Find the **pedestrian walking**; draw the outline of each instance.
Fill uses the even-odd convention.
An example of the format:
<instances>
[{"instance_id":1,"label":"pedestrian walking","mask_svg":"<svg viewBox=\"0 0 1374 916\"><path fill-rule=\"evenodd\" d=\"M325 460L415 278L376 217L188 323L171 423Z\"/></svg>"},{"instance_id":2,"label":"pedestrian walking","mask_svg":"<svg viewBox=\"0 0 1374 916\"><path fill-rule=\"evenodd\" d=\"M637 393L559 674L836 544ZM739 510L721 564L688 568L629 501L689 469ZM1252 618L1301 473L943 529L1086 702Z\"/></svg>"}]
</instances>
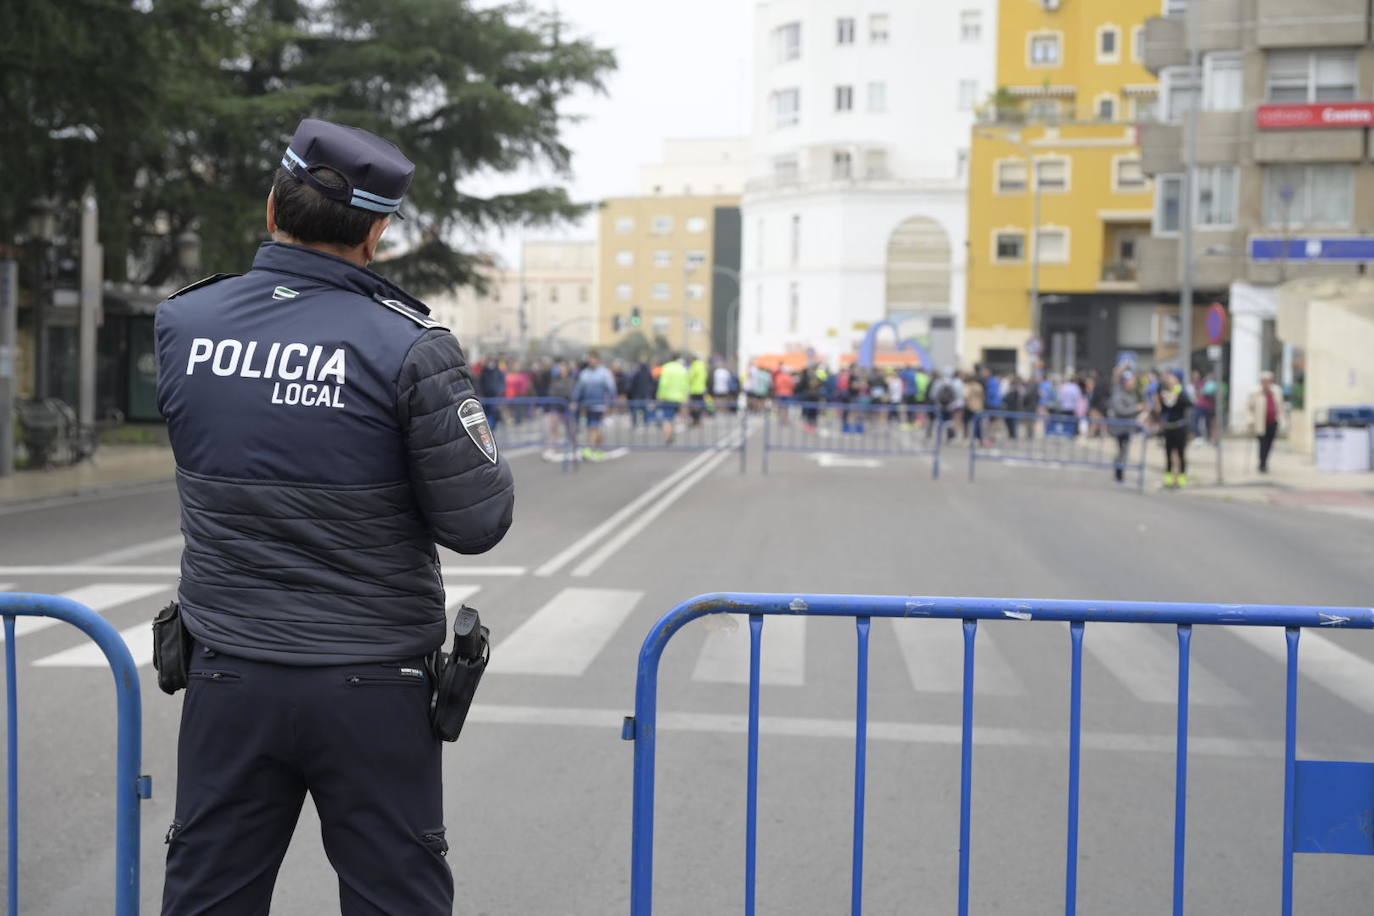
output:
<instances>
[{"instance_id":1,"label":"pedestrian walking","mask_svg":"<svg viewBox=\"0 0 1374 916\"><path fill-rule=\"evenodd\" d=\"M652 369L647 361L640 361L630 379L627 390L632 426L649 425L649 407L656 394L658 382L654 377Z\"/></svg>"},{"instance_id":2,"label":"pedestrian walking","mask_svg":"<svg viewBox=\"0 0 1374 916\"><path fill-rule=\"evenodd\" d=\"M692 427L701 426L702 419L706 406L706 398L708 389L709 373L707 365L698 355L690 358L688 366L689 390L690 406L689 411Z\"/></svg>"},{"instance_id":3,"label":"pedestrian walking","mask_svg":"<svg viewBox=\"0 0 1374 916\"><path fill-rule=\"evenodd\" d=\"M593 461L603 460L604 433L603 428L608 409L618 396L617 384L614 376L609 368L601 364L599 353L593 350L588 353L586 366L582 369L574 386L571 397L575 417L580 411L588 430L588 446L583 449L582 458Z\"/></svg>"},{"instance_id":4,"label":"pedestrian walking","mask_svg":"<svg viewBox=\"0 0 1374 916\"><path fill-rule=\"evenodd\" d=\"M1178 489L1188 486L1186 454L1191 420L1190 413L1192 403L1184 388L1181 373L1171 372L1162 377L1156 397L1155 411L1160 424L1166 452L1166 471L1164 479L1165 488Z\"/></svg>"},{"instance_id":5,"label":"pedestrian walking","mask_svg":"<svg viewBox=\"0 0 1374 916\"><path fill-rule=\"evenodd\" d=\"M1278 432L1282 415L1283 399L1282 392L1275 383L1273 372L1265 371L1260 374L1260 387L1247 398L1247 409L1249 425L1252 435L1256 436L1259 448L1258 469L1260 473L1268 473L1268 465L1272 447Z\"/></svg>"},{"instance_id":6,"label":"pedestrian walking","mask_svg":"<svg viewBox=\"0 0 1374 916\"><path fill-rule=\"evenodd\" d=\"M688 401L690 389L689 371L686 362L687 356L671 358L661 366L656 396L658 404L659 419L662 423L665 446L673 445L675 437L675 421L683 404Z\"/></svg>"},{"instance_id":7,"label":"pedestrian walking","mask_svg":"<svg viewBox=\"0 0 1374 916\"><path fill-rule=\"evenodd\" d=\"M1133 372L1126 367L1120 367L1115 371L1106 410L1110 430L1117 443L1117 451L1114 467L1114 477L1117 483L1125 483L1125 470L1129 456L1130 443L1136 431L1136 426L1143 408Z\"/></svg>"},{"instance_id":8,"label":"pedestrian walking","mask_svg":"<svg viewBox=\"0 0 1374 916\"><path fill-rule=\"evenodd\" d=\"M159 679L167 689L189 684L181 713L175 810L168 835L163 916L216 913L265 914L304 799L313 798L344 916L385 913L448 916L454 907L442 802L441 741L431 723L435 656L446 635L445 596L436 548L479 554L500 543L512 521L514 487L455 337L428 317L426 305L366 267L409 187L414 167L392 144L362 130L308 118L296 129L266 203L270 235L245 275L218 274L175 293L157 310L158 399L175 454L184 546L176 612L159 615L159 625L189 639L190 652L159 655Z\"/></svg>"}]
</instances>

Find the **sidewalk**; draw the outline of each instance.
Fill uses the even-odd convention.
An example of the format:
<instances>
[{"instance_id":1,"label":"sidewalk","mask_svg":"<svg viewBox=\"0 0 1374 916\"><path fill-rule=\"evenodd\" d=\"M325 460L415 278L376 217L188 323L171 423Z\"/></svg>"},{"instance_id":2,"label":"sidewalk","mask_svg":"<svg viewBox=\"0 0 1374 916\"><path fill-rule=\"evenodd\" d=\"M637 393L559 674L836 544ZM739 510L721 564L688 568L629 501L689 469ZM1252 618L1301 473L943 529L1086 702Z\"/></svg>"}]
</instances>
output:
<instances>
[{"instance_id":1,"label":"sidewalk","mask_svg":"<svg viewBox=\"0 0 1374 916\"><path fill-rule=\"evenodd\" d=\"M93 459L76 466L39 470L21 470L9 477L0 478L0 506L14 506L56 498L84 495L109 490L170 481L174 478L174 461L170 447L157 445L108 445L101 447Z\"/></svg>"}]
</instances>

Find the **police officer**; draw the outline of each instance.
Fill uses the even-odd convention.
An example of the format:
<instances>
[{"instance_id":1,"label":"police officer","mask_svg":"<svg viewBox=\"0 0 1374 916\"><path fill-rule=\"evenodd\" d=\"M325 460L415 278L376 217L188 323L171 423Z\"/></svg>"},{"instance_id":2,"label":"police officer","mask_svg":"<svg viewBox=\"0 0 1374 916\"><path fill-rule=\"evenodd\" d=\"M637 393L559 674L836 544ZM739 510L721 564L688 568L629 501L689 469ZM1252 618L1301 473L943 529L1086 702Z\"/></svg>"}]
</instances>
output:
<instances>
[{"instance_id":1,"label":"police officer","mask_svg":"<svg viewBox=\"0 0 1374 916\"><path fill-rule=\"evenodd\" d=\"M266 225L275 240L260 247L248 274L210 277L173 295L157 310L158 398L174 448L185 541L178 601L193 647L179 737L176 812L169 832L163 914L267 914L277 873L307 791L318 809L326 854L338 875L342 914L450 914L453 900L441 796L441 746L427 719L431 692L425 659L445 641L445 595L435 544L468 555L495 547L512 523L513 483L476 396L459 344L415 298L366 268L410 184L415 167L395 146L363 130L308 118L296 129L267 199Z\"/></svg>"}]
</instances>

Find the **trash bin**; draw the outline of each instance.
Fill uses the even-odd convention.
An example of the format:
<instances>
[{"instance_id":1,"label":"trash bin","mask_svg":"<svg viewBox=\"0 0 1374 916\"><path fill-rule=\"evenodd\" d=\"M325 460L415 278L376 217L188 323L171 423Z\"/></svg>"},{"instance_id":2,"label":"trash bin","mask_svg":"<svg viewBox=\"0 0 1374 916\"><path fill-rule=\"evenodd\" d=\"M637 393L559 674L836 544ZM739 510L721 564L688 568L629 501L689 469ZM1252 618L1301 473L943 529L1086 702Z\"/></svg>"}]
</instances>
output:
<instances>
[{"instance_id":1,"label":"trash bin","mask_svg":"<svg viewBox=\"0 0 1374 916\"><path fill-rule=\"evenodd\" d=\"M1366 423L1354 420L1338 423L1329 422L1316 425L1315 448L1316 469L1330 473L1356 473L1369 471L1374 464L1374 446L1371 442L1370 426Z\"/></svg>"},{"instance_id":2,"label":"trash bin","mask_svg":"<svg viewBox=\"0 0 1374 916\"><path fill-rule=\"evenodd\" d=\"M50 398L46 401L31 400L18 402L18 411L23 443L27 451L29 467L44 467L51 463L64 432L64 418Z\"/></svg>"}]
</instances>

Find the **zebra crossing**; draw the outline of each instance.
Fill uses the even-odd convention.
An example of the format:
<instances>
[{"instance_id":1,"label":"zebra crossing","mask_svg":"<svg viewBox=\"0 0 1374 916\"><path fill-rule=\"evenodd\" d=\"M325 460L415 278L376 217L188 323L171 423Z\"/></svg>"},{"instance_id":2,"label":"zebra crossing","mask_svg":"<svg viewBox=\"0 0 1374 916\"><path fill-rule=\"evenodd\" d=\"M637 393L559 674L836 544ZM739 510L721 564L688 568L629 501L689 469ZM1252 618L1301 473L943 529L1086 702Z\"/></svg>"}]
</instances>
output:
<instances>
[{"instance_id":1,"label":"zebra crossing","mask_svg":"<svg viewBox=\"0 0 1374 916\"><path fill-rule=\"evenodd\" d=\"M497 637L489 675L574 679L587 675L616 638L638 642L647 631L654 609L644 604L645 592L631 589L571 587L561 589L520 624ZM1095 666L1092 690L1104 689L1103 678L1140 703L1166 705L1176 703L1176 647L1169 627L1101 623L1089 625L1083 651ZM899 655L909 685L918 693L959 694L963 684L963 637L959 620L895 621L875 620L874 646L887 641ZM687 679L702 684L748 684L751 633L741 617L712 617L683 639L696 654ZM1302 675L1308 680L1374 714L1374 700L1367 688L1374 680L1374 663L1319 632L1307 631L1302 636ZM102 614L138 606L144 619L120 631L138 667L152 664L151 618L154 607L172 596L172 582L133 582L86 583L61 594ZM765 620L759 679L767 687L804 687L808 681L808 662L820 664L819 658L808 658L808 631L822 622L802 617L770 617ZM1027 658L1008 651L1004 642L1017 625L980 627L976 643L975 694L988 697L1023 697L1034 691L1022 676ZM1236 708L1247 703L1243 693L1196 659L1191 665L1192 705ZM1286 658L1283 634L1267 628L1233 627L1214 631L1258 653L1258 658L1280 670ZM36 668L105 668L106 660L98 647L73 630L74 645L28 662ZM446 603L450 612L482 591L478 583L447 582ZM43 632L61 622L51 618L21 617L16 622L17 637Z\"/></svg>"}]
</instances>

